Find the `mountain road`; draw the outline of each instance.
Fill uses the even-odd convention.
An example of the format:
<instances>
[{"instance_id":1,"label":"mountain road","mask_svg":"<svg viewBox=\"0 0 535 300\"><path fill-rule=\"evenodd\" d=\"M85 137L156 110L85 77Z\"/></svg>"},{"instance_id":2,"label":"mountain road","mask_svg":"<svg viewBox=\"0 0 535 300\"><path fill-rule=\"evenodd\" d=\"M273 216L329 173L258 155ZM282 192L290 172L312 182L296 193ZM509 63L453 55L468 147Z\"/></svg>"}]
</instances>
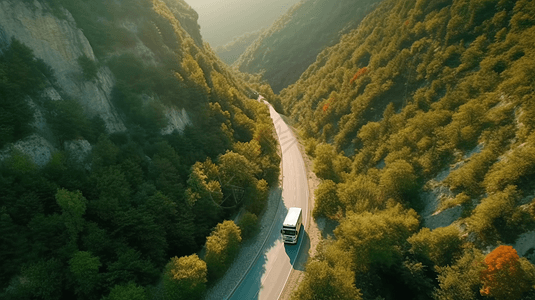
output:
<instances>
[{"instance_id":1,"label":"mountain road","mask_svg":"<svg viewBox=\"0 0 535 300\"><path fill-rule=\"evenodd\" d=\"M266 238L264 246L258 254L248 271L228 299L234 300L243 299L279 299L289 277L301 248L304 239L308 238L306 230L308 222L309 210L308 204L309 192L306 171L304 161L298 146L298 142L289 127L271 105L259 97L259 101L263 101L268 106L276 131L282 151L282 196L271 229ZM289 207L301 207L303 211L303 227L297 245L284 244L280 232L282 224Z\"/></svg>"}]
</instances>

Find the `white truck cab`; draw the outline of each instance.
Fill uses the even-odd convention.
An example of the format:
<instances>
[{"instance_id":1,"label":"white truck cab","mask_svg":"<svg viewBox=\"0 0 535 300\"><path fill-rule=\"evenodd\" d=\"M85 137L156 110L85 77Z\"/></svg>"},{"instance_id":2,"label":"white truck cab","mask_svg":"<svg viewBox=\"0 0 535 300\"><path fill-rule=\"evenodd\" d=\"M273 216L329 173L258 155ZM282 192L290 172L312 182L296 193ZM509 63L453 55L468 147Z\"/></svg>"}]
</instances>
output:
<instances>
[{"instance_id":1,"label":"white truck cab","mask_svg":"<svg viewBox=\"0 0 535 300\"><path fill-rule=\"evenodd\" d=\"M298 240L300 230L302 222L302 209L297 207L291 207L288 211L287 215L283 223L283 227L282 227L281 231L283 238L284 243L292 244L296 244Z\"/></svg>"}]
</instances>

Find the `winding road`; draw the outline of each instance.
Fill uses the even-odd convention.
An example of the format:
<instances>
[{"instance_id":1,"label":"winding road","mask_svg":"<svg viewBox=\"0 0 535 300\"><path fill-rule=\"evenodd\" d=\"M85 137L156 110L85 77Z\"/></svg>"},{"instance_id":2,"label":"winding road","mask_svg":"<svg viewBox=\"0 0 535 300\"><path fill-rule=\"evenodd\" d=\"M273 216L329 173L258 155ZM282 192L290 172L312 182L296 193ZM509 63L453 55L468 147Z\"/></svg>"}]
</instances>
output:
<instances>
[{"instance_id":1,"label":"winding road","mask_svg":"<svg viewBox=\"0 0 535 300\"><path fill-rule=\"evenodd\" d=\"M307 229L309 212L308 201L308 183L304 161L298 147L298 143L291 130L274 108L260 96L258 100L263 102L269 107L270 115L273 121L282 151L282 172L283 176L282 189L282 195L271 231L267 235L265 244L260 252L240 283L233 291L229 299L235 300L252 299L272 300L279 299L289 277L301 248L304 239L308 238L307 230L302 230L297 245L285 245L280 234L281 225L289 207L301 207L303 211L303 228Z\"/></svg>"}]
</instances>

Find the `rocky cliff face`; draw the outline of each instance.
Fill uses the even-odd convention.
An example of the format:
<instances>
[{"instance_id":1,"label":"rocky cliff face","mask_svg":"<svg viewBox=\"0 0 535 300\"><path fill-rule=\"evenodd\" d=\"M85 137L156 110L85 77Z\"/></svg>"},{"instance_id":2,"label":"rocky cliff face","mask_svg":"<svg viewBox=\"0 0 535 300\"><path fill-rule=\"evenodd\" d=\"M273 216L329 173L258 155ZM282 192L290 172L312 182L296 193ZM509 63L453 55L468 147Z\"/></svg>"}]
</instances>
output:
<instances>
[{"instance_id":1,"label":"rocky cliff face","mask_svg":"<svg viewBox=\"0 0 535 300\"><path fill-rule=\"evenodd\" d=\"M44 93L50 101L65 99L74 99L82 105L84 112L89 118L99 116L104 122L108 133L121 132L127 130L123 118L113 105L111 99L112 90L116 82L114 75L105 63L97 58L91 44L71 13L63 8L59 8L64 16L58 17L45 1L28 1L0 0L0 49L8 46L14 37L32 50L35 57L41 59L52 68L57 82L47 87ZM34 125L36 133L13 146L31 156L38 165L45 165L52 152L63 146L55 144L39 106L31 104L36 109ZM203 43L197 22L198 14L183 1L170 1L165 1L182 26L200 48ZM175 130L181 132L187 124L191 123L187 112L182 108L166 105L163 111L169 122L168 126L161 133L170 133ZM156 54L137 38L136 45L126 50L137 57L143 58L145 62L152 60L153 64L157 63ZM84 55L98 67L95 77L89 80L85 77L78 59ZM124 19L120 25L134 36L138 33L138 24ZM9 153L9 149L0 149L4 157ZM120 49L110 56L121 54ZM27 99L33 104L33 99Z\"/></svg>"},{"instance_id":2,"label":"rocky cliff face","mask_svg":"<svg viewBox=\"0 0 535 300\"><path fill-rule=\"evenodd\" d=\"M66 19L62 21L43 8L42 2L35 1L32 6L19 1L0 1L0 41L2 45L7 45L13 36L33 50L35 56L41 59L53 69L61 91L49 90L48 94L54 99L59 99L61 94L79 100L88 114L101 116L109 132L124 131L125 127L110 103L110 95L114 82L113 75L107 67L99 68L96 79L92 81L83 80L82 70L77 60L80 56L84 55L94 61L96 60L91 46L81 29L77 28L75 21L69 13L65 11Z\"/></svg>"}]
</instances>

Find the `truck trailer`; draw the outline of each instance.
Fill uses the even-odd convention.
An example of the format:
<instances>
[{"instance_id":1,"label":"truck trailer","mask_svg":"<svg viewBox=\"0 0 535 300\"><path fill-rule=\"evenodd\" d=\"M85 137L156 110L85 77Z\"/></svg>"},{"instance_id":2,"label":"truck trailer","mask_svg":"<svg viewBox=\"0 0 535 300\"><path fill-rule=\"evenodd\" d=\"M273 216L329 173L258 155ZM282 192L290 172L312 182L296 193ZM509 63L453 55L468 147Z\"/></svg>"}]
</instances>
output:
<instances>
[{"instance_id":1,"label":"truck trailer","mask_svg":"<svg viewBox=\"0 0 535 300\"><path fill-rule=\"evenodd\" d=\"M302 209L297 207L290 207L284 221L281 231L283 238L284 243L292 244L296 244L298 240L300 230L302 222Z\"/></svg>"}]
</instances>

